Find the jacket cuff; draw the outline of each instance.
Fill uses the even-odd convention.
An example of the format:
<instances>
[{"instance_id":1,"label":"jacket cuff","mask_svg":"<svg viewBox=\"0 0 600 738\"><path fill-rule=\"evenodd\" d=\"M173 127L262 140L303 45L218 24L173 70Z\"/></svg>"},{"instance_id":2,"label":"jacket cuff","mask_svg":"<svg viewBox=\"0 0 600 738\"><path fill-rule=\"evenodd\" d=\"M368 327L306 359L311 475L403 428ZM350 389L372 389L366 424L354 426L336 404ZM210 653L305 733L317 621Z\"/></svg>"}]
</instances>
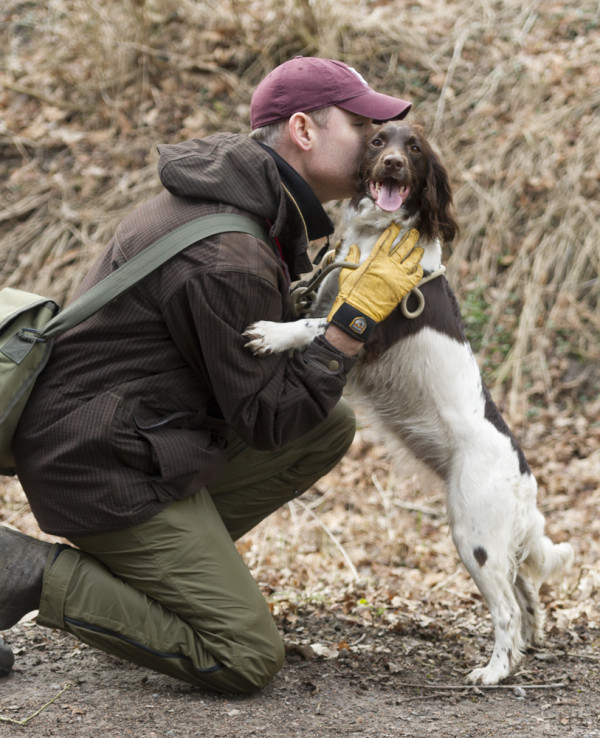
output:
<instances>
[{"instance_id":1,"label":"jacket cuff","mask_svg":"<svg viewBox=\"0 0 600 738\"><path fill-rule=\"evenodd\" d=\"M335 375L346 376L358 360L358 356L349 356L340 352L322 336L318 336L309 345L303 353L304 360L317 367L328 374Z\"/></svg>"}]
</instances>

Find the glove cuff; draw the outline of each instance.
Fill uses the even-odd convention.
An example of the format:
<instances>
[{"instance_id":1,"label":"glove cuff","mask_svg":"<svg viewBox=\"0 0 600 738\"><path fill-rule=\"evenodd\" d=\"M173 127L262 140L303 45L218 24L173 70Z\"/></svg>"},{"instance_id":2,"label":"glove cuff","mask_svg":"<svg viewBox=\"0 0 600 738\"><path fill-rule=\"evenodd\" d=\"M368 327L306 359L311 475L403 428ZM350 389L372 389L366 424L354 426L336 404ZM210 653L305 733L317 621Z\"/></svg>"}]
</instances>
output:
<instances>
[{"instance_id":1,"label":"glove cuff","mask_svg":"<svg viewBox=\"0 0 600 738\"><path fill-rule=\"evenodd\" d=\"M330 318L330 323L339 328L356 340L366 342L377 324L374 319L348 303L344 302Z\"/></svg>"}]
</instances>

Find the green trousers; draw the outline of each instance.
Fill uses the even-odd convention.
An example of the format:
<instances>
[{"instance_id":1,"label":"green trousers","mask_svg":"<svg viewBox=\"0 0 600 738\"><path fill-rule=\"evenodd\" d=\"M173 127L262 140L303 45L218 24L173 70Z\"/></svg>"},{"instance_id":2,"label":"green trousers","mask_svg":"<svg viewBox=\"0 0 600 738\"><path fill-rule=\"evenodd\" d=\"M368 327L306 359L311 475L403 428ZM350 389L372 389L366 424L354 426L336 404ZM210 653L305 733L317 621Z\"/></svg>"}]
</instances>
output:
<instances>
[{"instance_id":1,"label":"green trousers","mask_svg":"<svg viewBox=\"0 0 600 738\"><path fill-rule=\"evenodd\" d=\"M207 688L228 692L250 692L265 686L281 667L284 657L283 644L267 604L233 542L282 505L302 493L335 466L350 445L355 431L355 415L343 399L323 424L277 453L253 450L239 439L230 445L227 465L213 483L184 500L174 503L147 522L123 531L72 540L77 548L56 545L46 565L38 624L68 631L87 644L130 661Z\"/></svg>"}]
</instances>

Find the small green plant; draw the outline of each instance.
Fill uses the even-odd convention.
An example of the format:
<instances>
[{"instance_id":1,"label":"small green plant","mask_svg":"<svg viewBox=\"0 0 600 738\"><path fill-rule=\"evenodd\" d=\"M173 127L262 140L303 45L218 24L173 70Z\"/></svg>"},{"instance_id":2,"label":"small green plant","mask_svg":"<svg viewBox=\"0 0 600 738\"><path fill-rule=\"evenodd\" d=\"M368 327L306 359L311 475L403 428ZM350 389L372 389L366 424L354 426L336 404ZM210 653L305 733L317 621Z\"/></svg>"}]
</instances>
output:
<instances>
[{"instance_id":1,"label":"small green plant","mask_svg":"<svg viewBox=\"0 0 600 738\"><path fill-rule=\"evenodd\" d=\"M492 318L492 306L488 299L489 291L485 284L478 281L474 287L464 294L461 303L461 309L466 335L478 359L484 375L492 376L501 368L512 350L514 343L514 338L518 324L518 295L512 294L509 301L505 305L501 316L497 319Z\"/></svg>"},{"instance_id":2,"label":"small green plant","mask_svg":"<svg viewBox=\"0 0 600 738\"><path fill-rule=\"evenodd\" d=\"M476 354L482 346L484 336L486 331L489 318L489 306L486 297L485 287L482 283L478 283L475 287L467 292L462 299L461 304L461 308L466 334Z\"/></svg>"}]
</instances>

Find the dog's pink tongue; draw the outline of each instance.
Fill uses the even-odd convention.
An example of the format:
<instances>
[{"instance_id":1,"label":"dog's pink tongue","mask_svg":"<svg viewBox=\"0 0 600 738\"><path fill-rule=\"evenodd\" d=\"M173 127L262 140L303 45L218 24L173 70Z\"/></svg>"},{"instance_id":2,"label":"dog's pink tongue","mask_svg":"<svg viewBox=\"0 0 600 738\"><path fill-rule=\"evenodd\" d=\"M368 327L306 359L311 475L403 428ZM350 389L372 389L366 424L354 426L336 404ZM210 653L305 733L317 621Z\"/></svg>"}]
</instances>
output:
<instances>
[{"instance_id":1,"label":"dog's pink tongue","mask_svg":"<svg viewBox=\"0 0 600 738\"><path fill-rule=\"evenodd\" d=\"M390 178L384 180L381 184L376 201L377 205L383 210L388 211L394 211L400 208L402 204L402 200L399 183L395 180Z\"/></svg>"}]
</instances>

